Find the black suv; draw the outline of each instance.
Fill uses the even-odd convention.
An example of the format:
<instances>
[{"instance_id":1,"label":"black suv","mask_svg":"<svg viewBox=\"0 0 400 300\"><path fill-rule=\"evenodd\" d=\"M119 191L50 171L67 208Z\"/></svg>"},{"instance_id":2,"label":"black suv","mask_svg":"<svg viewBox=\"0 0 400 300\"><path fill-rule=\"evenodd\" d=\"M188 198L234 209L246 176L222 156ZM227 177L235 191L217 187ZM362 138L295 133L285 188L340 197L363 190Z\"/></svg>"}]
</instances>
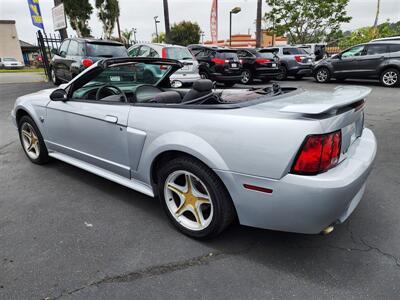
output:
<instances>
[{"instance_id":1,"label":"black suv","mask_svg":"<svg viewBox=\"0 0 400 300\"><path fill-rule=\"evenodd\" d=\"M269 82L270 80L276 78L281 72L279 66L279 58L273 53L267 52L262 49L248 48L244 49L236 49L239 58L242 62L242 68L243 66L242 74L241 83L246 84L251 84L254 78L260 79L265 82Z\"/></svg>"},{"instance_id":2,"label":"black suv","mask_svg":"<svg viewBox=\"0 0 400 300\"><path fill-rule=\"evenodd\" d=\"M199 62L199 73L202 78L222 83L227 87L231 87L236 83L240 83L242 76L242 68L241 63L237 55L236 50L214 47L208 47L201 45L189 45L188 48Z\"/></svg>"},{"instance_id":3,"label":"black suv","mask_svg":"<svg viewBox=\"0 0 400 300\"><path fill-rule=\"evenodd\" d=\"M379 79L382 85L388 87L400 86L400 41L395 41L385 40L383 41L377 41L358 45L345 50L342 52L329 58L322 60L314 66L314 76L317 82L324 83L329 82L332 77L338 80L344 80L348 78L363 79Z\"/></svg>"},{"instance_id":4,"label":"black suv","mask_svg":"<svg viewBox=\"0 0 400 300\"><path fill-rule=\"evenodd\" d=\"M128 55L127 51L124 45L118 42L106 40L101 40L82 38L69 38L64 40L58 49L52 49L53 56L50 63L50 73L53 83L57 85L63 82L68 82L85 69L90 66L95 62L104 58L117 57L127 57Z\"/></svg>"}]
</instances>

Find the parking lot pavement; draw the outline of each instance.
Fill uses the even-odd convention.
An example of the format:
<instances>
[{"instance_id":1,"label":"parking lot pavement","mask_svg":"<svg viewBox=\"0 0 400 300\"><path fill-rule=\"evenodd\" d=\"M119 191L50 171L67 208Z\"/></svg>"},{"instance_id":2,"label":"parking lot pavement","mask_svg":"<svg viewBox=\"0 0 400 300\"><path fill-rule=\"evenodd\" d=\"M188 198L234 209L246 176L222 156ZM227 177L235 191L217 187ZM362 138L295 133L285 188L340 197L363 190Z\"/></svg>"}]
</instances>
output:
<instances>
[{"instance_id":1,"label":"parking lot pavement","mask_svg":"<svg viewBox=\"0 0 400 300\"><path fill-rule=\"evenodd\" d=\"M45 74L40 72L13 72L11 73L0 73L0 84L23 83L43 82L47 80L46 79Z\"/></svg>"},{"instance_id":2,"label":"parking lot pavement","mask_svg":"<svg viewBox=\"0 0 400 300\"><path fill-rule=\"evenodd\" d=\"M196 241L182 235L170 226L157 201L72 166L56 161L44 166L32 165L24 155L9 116L14 101L17 96L51 86L45 83L0 85L0 299L42 299L47 297L55 299L188 299L260 299L275 298L320 299L324 298L397 299L400 292L400 203L399 198L400 172L400 89L383 88L374 83L369 83L373 90L366 108L366 126L374 130L379 143L376 163L370 177L364 198L350 219L328 236L292 234L251 228L234 225L216 239L205 242ZM309 80L282 83L312 89L333 89L337 84L319 85Z\"/></svg>"}]
</instances>

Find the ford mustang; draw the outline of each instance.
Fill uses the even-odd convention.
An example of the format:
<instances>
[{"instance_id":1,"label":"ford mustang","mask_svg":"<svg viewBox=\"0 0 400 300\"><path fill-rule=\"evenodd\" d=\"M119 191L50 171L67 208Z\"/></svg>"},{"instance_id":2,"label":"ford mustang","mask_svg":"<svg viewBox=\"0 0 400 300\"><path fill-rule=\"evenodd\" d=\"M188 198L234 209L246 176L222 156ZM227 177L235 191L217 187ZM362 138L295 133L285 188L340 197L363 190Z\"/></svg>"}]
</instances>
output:
<instances>
[{"instance_id":1,"label":"ford mustang","mask_svg":"<svg viewBox=\"0 0 400 300\"><path fill-rule=\"evenodd\" d=\"M329 233L335 225L344 222L355 209L363 195L376 153L376 140L372 131L364 127L364 108L370 88L352 86L340 87L328 92L309 91L275 85L261 88L217 90L209 79L200 79L189 89L183 89L178 82L171 82L170 75L183 66L179 61L157 58L111 58L97 62L70 82L55 89L44 90L18 98L12 111L12 119L18 131L23 150L30 161L37 164L43 164L54 158L91 172L152 197L158 197L170 221L183 233L196 238L207 238L217 235L236 219L240 224L269 229L310 234ZM158 74L150 77L144 74Z\"/></svg>"}]
</instances>

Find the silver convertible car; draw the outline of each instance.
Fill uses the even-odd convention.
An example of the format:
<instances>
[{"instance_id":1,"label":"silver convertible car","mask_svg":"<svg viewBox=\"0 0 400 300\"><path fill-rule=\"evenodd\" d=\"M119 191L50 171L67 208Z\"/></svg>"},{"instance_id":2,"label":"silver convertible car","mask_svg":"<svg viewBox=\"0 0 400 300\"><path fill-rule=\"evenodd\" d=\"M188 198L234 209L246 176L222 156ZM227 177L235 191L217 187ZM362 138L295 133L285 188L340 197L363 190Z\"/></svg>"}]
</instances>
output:
<instances>
[{"instance_id":1,"label":"silver convertible car","mask_svg":"<svg viewBox=\"0 0 400 300\"><path fill-rule=\"evenodd\" d=\"M362 87L340 87L331 92L306 91L298 88L284 88L277 85L264 88L216 90L210 80L197 80L190 89L178 88L178 84L171 84L170 75L183 66L179 61L157 58L113 58L99 61L68 83L57 88L44 90L18 98L12 111L12 119L18 130L22 146L28 158L34 163L44 164L52 157L86 170L152 197L158 196L169 219L182 232L192 237L203 238L215 236L236 219L240 224L268 229L313 234L332 231L334 226L345 221L357 206L363 195L377 148L375 135L364 126L364 104L370 89ZM143 75L148 69L157 69L157 77L149 78Z\"/></svg>"}]
</instances>

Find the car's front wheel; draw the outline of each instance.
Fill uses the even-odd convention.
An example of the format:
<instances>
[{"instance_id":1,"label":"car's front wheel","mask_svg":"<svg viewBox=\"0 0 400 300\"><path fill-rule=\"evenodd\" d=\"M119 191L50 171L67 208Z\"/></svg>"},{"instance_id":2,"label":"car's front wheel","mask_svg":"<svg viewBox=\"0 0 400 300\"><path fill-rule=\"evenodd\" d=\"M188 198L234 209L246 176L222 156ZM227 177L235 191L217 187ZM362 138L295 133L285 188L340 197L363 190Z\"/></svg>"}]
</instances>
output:
<instances>
[{"instance_id":1,"label":"car's front wheel","mask_svg":"<svg viewBox=\"0 0 400 300\"><path fill-rule=\"evenodd\" d=\"M380 77L381 84L386 87L392 87L399 86L400 84L400 73L398 70L394 69L388 69L384 71L383 71Z\"/></svg>"},{"instance_id":2,"label":"car's front wheel","mask_svg":"<svg viewBox=\"0 0 400 300\"><path fill-rule=\"evenodd\" d=\"M52 69L51 67L50 72L52 82L56 85L60 85L61 83L61 81L57 78L56 73L53 67Z\"/></svg>"},{"instance_id":3,"label":"car's front wheel","mask_svg":"<svg viewBox=\"0 0 400 300\"><path fill-rule=\"evenodd\" d=\"M329 69L324 67L322 67L318 69L315 74L315 78L318 83L326 83L330 81L331 75Z\"/></svg>"},{"instance_id":4,"label":"car's front wheel","mask_svg":"<svg viewBox=\"0 0 400 300\"><path fill-rule=\"evenodd\" d=\"M244 84L248 84L252 83L253 79L253 75L251 71L248 69L244 69L241 74L242 78L241 76L241 83Z\"/></svg>"},{"instance_id":5,"label":"car's front wheel","mask_svg":"<svg viewBox=\"0 0 400 300\"><path fill-rule=\"evenodd\" d=\"M189 236L196 238L210 238L215 236L222 232L233 220L235 215L233 205L228 192L224 185L214 172L202 163L189 157L179 157L164 164L158 172L158 190L163 208L170 220L180 231Z\"/></svg>"},{"instance_id":6,"label":"car's front wheel","mask_svg":"<svg viewBox=\"0 0 400 300\"><path fill-rule=\"evenodd\" d=\"M21 144L26 155L31 162L38 164L43 164L48 162L49 158L47 149L42 136L38 128L33 120L28 116L23 116L19 122L19 126L18 127Z\"/></svg>"}]
</instances>

